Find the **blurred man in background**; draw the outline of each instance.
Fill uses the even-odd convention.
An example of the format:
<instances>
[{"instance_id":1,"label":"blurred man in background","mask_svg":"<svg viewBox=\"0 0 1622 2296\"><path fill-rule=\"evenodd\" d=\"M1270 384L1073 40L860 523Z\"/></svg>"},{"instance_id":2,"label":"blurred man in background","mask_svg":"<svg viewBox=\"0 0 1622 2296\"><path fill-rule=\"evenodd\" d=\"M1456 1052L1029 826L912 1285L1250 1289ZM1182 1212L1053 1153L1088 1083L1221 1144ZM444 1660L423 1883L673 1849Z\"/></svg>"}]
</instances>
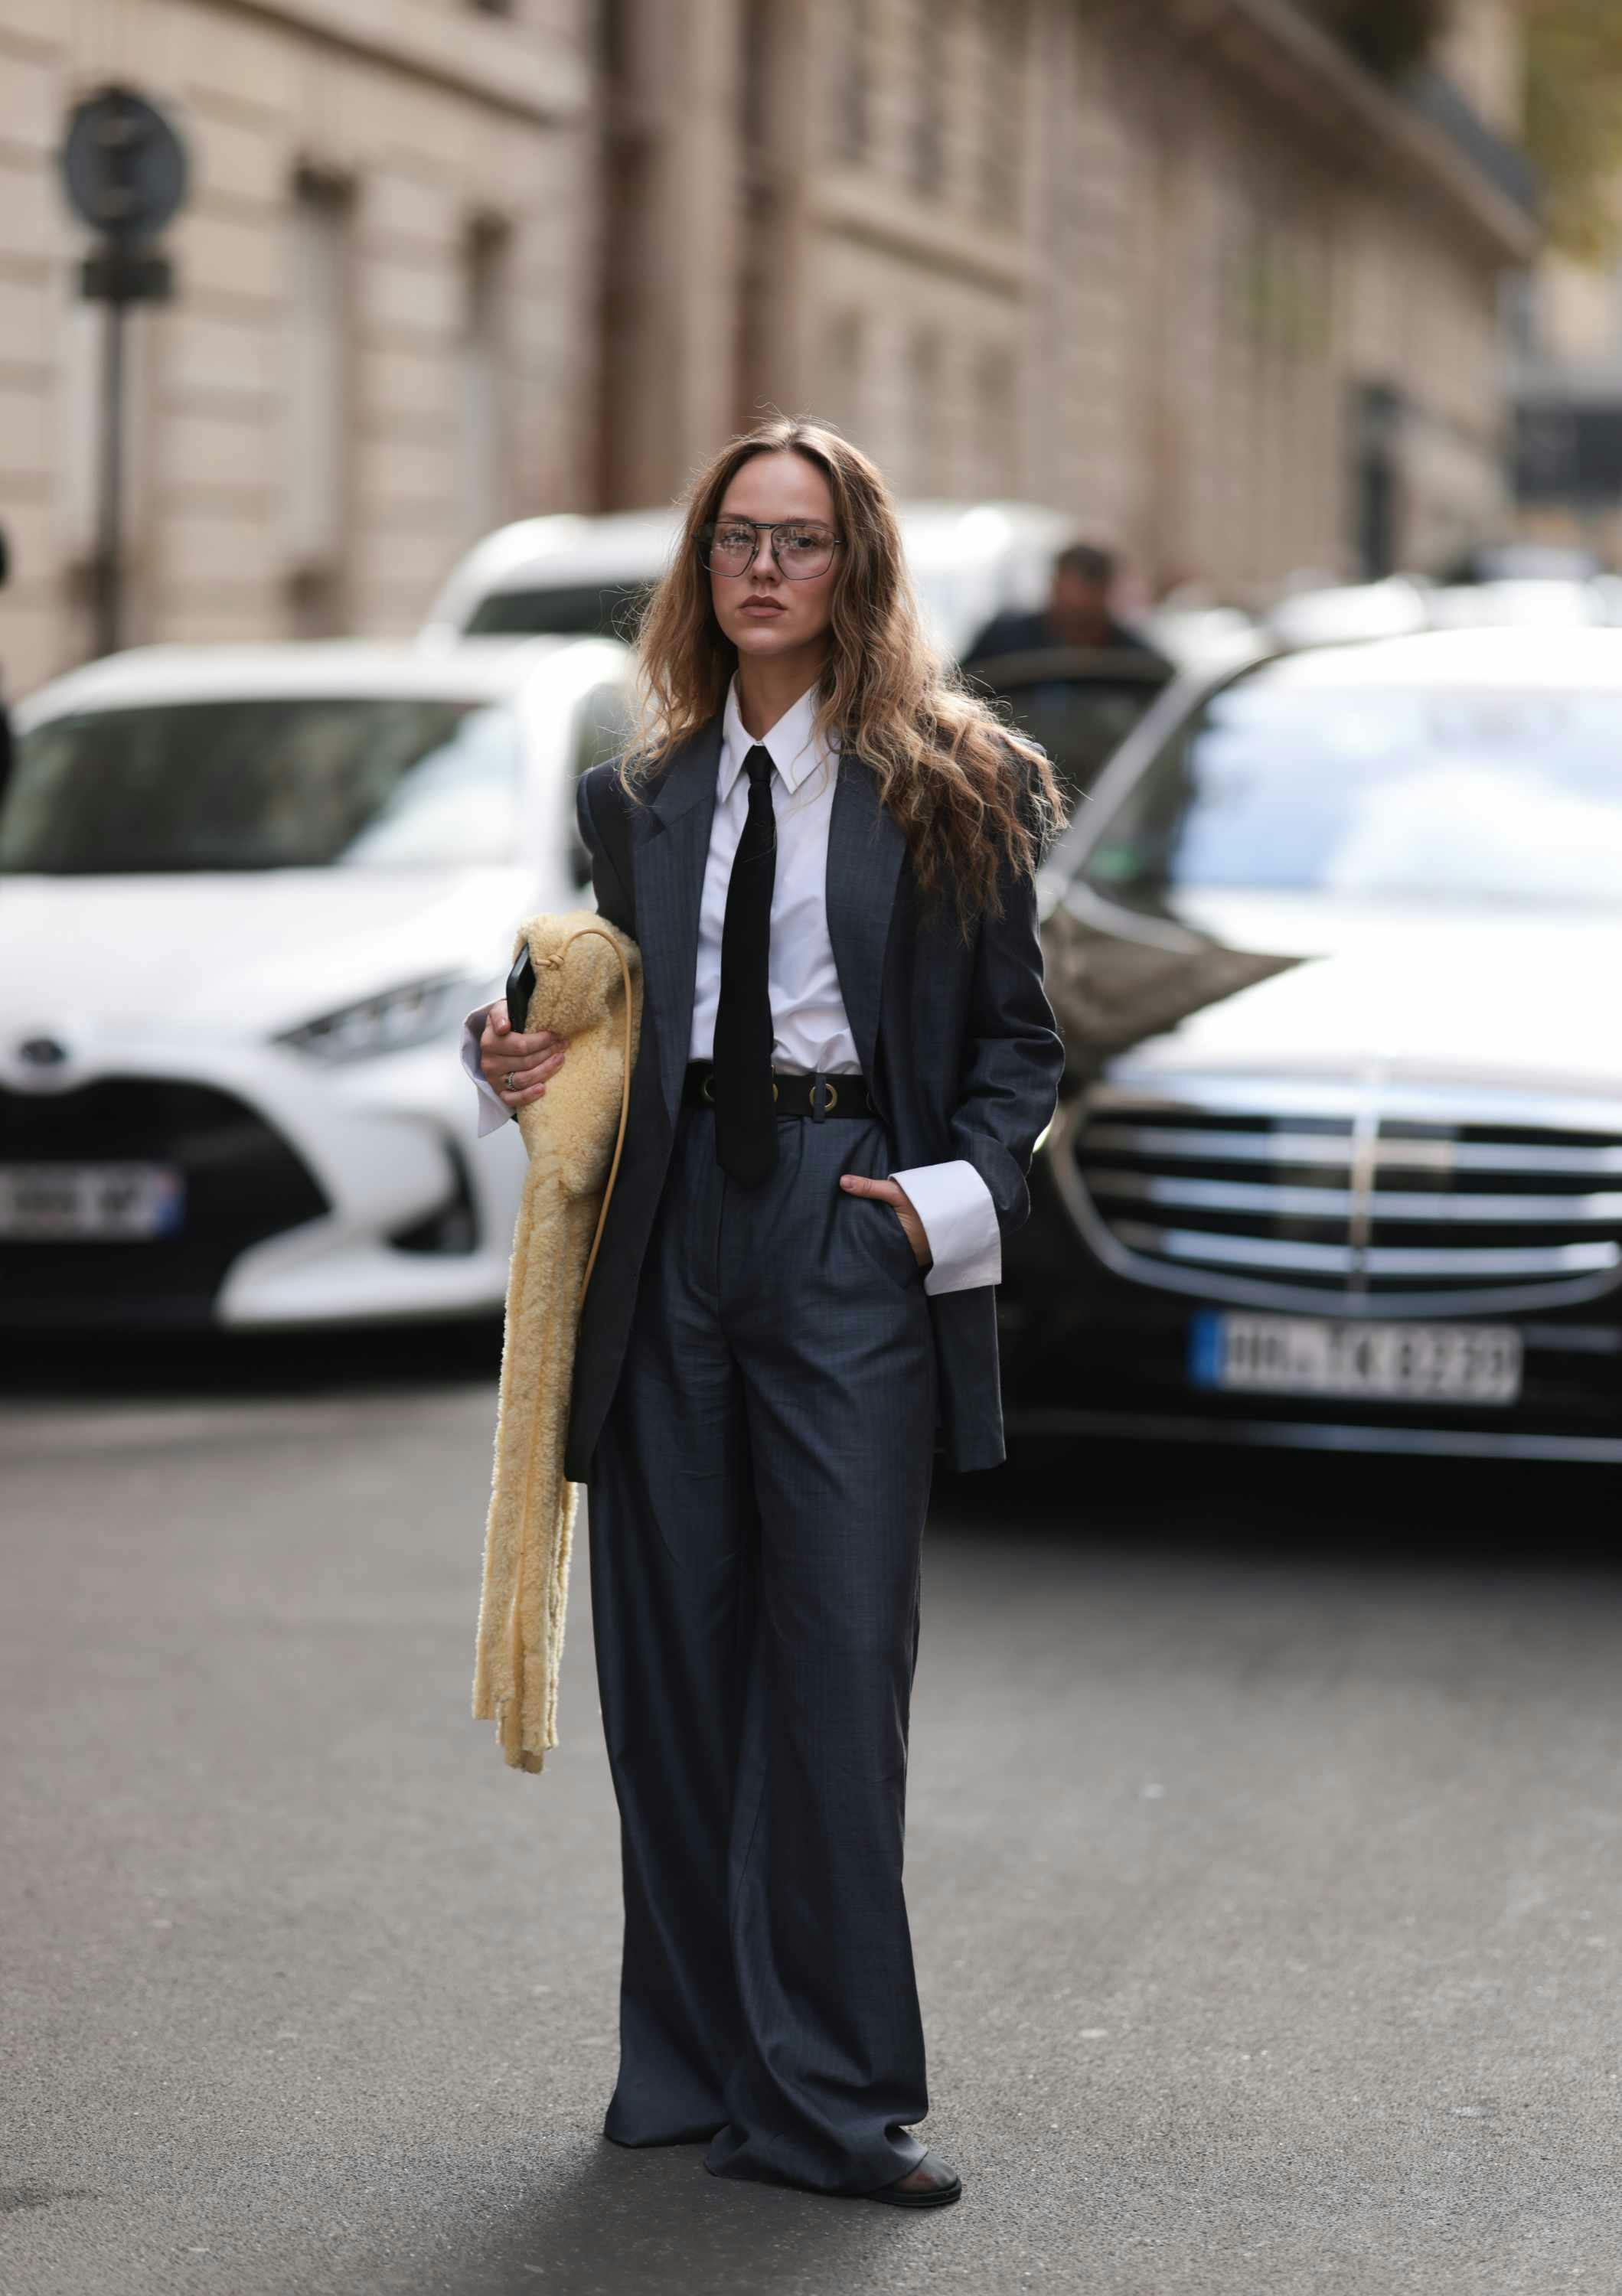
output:
<instances>
[{"instance_id":1,"label":"blurred man in background","mask_svg":"<svg viewBox=\"0 0 1622 2296\"><path fill-rule=\"evenodd\" d=\"M1118 568L1113 554L1099 546L1077 542L1061 552L1054 562L1046 606L1036 612L1012 612L996 615L976 636L962 659L964 669L1012 654L1062 649L1108 650L1160 659L1146 640L1116 618L1111 607Z\"/></svg>"}]
</instances>

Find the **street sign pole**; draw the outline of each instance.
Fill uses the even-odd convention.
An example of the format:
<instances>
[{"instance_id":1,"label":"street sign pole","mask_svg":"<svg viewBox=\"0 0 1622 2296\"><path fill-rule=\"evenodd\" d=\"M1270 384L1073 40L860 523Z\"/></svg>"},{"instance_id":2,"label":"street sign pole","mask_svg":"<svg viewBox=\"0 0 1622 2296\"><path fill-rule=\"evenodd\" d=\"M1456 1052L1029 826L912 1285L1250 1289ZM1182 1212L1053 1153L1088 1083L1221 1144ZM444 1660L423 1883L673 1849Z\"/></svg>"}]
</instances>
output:
<instances>
[{"instance_id":1,"label":"street sign pole","mask_svg":"<svg viewBox=\"0 0 1622 2296\"><path fill-rule=\"evenodd\" d=\"M131 303L166 299L172 290L172 266L145 243L170 220L184 201L188 173L184 147L158 109L127 87L108 87L76 107L70 119L61 159L64 189L78 215L103 235L82 266L79 289L86 299L104 303L96 555L94 583L95 642L98 653L115 652L122 641L126 316Z\"/></svg>"},{"instance_id":2,"label":"street sign pole","mask_svg":"<svg viewBox=\"0 0 1622 2296\"><path fill-rule=\"evenodd\" d=\"M123 482L125 303L111 299L106 303L102 324L102 377L94 596L94 644L98 655L116 652L122 643L123 598L122 510Z\"/></svg>"}]
</instances>

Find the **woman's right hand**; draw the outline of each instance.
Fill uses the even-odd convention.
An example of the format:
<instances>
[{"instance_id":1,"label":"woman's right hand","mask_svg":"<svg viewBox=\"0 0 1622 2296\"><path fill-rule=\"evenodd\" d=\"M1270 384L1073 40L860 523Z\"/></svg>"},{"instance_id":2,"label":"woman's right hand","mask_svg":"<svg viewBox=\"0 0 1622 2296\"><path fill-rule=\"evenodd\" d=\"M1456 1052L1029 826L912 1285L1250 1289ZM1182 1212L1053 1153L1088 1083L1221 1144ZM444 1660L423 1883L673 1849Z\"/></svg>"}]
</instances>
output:
<instances>
[{"instance_id":1,"label":"woman's right hand","mask_svg":"<svg viewBox=\"0 0 1622 2296\"><path fill-rule=\"evenodd\" d=\"M485 1079L509 1110L518 1109L543 1096L548 1080L562 1064L568 1039L546 1029L527 1035L511 1029L505 999L499 999L490 1006L479 1041L479 1065Z\"/></svg>"}]
</instances>

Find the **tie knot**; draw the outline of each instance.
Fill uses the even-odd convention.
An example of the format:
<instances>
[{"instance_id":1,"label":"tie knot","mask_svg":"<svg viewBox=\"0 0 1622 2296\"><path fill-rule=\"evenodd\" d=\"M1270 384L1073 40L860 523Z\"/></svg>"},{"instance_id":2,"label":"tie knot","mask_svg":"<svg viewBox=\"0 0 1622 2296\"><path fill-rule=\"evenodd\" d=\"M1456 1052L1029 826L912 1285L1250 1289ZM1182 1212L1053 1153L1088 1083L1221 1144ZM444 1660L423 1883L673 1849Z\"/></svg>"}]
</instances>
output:
<instances>
[{"instance_id":1,"label":"tie knot","mask_svg":"<svg viewBox=\"0 0 1622 2296\"><path fill-rule=\"evenodd\" d=\"M752 793L768 786L773 767L773 760L770 752L764 745L757 744L748 751L744 763Z\"/></svg>"}]
</instances>

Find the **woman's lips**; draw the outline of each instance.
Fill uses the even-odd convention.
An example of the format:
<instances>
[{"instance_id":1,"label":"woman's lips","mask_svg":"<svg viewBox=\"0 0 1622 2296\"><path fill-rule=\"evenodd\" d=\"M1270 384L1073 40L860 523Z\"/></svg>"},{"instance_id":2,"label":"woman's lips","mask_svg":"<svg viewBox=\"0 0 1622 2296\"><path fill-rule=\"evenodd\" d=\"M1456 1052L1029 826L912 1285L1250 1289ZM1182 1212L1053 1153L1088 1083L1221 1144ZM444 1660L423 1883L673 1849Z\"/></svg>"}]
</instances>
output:
<instances>
[{"instance_id":1,"label":"woman's lips","mask_svg":"<svg viewBox=\"0 0 1622 2296\"><path fill-rule=\"evenodd\" d=\"M746 602L741 610L744 613L761 618L782 613L786 609L775 601L762 599Z\"/></svg>"}]
</instances>

